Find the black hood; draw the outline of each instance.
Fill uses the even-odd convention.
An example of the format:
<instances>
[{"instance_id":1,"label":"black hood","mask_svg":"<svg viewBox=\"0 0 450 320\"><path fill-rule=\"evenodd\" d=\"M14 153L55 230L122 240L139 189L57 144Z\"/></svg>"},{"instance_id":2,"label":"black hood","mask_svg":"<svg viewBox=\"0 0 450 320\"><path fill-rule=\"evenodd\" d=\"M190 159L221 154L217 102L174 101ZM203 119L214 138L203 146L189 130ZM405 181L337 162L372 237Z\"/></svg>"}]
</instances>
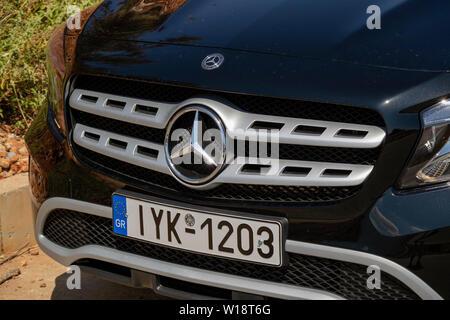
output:
<instances>
[{"instance_id":1,"label":"black hood","mask_svg":"<svg viewBox=\"0 0 450 320\"><path fill-rule=\"evenodd\" d=\"M99 8L88 23L83 33L83 38L96 39L139 41L153 43L165 43L237 50L367 65L382 67L427 71L450 71L450 0L379 0L375 2L381 8L381 30L369 30L366 25L367 18L371 15L365 12L373 0L273 0L269 1L253 0L238 1L224 0L129 0L106 0Z\"/></svg>"}]
</instances>

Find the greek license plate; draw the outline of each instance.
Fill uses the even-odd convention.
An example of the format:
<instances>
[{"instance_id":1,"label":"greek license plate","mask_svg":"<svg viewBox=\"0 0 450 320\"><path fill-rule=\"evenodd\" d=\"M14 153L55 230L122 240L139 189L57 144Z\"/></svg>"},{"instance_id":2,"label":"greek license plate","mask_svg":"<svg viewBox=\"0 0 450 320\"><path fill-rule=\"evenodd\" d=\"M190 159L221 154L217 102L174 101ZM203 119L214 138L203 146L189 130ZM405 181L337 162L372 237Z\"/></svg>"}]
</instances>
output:
<instances>
[{"instance_id":1,"label":"greek license plate","mask_svg":"<svg viewBox=\"0 0 450 320\"><path fill-rule=\"evenodd\" d=\"M169 205L155 201L142 200L128 195L113 194L113 225L115 234L182 250L209 255L280 267L283 263L284 247L283 229L285 229L286 220L275 218L266 219L259 216L245 215L224 214Z\"/></svg>"}]
</instances>

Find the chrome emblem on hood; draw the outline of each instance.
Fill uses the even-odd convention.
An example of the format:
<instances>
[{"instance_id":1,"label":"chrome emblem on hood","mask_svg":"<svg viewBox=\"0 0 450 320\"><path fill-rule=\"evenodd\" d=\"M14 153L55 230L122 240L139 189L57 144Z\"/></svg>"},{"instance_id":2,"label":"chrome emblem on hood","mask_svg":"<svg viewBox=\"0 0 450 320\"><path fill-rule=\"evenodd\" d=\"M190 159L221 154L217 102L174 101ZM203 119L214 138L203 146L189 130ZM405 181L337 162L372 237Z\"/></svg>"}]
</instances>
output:
<instances>
[{"instance_id":1,"label":"chrome emblem on hood","mask_svg":"<svg viewBox=\"0 0 450 320\"><path fill-rule=\"evenodd\" d=\"M223 55L219 53L213 53L215 54L211 54L204 58L201 65L204 70L213 70L219 68L223 63L225 59Z\"/></svg>"}]
</instances>

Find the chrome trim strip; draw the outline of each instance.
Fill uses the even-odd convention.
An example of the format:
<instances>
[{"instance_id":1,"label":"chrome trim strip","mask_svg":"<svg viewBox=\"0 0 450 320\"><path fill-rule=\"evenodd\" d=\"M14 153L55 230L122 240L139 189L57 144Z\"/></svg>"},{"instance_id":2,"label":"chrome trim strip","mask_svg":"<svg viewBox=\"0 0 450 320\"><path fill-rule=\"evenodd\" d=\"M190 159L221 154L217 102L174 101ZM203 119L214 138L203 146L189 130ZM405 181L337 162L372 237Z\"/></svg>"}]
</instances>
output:
<instances>
[{"instance_id":1,"label":"chrome trim strip","mask_svg":"<svg viewBox=\"0 0 450 320\"><path fill-rule=\"evenodd\" d=\"M381 128L374 126L295 118L266 115L243 112L226 101L212 97L197 97L189 99L178 104L160 102L148 100L142 100L79 89L75 89L70 98L70 106L75 109L115 119L150 127L162 129L166 127L170 119L179 109L189 105L201 105L209 107L218 114L226 126L228 135L241 140L256 138L258 134L257 130L251 128L252 124L258 121L283 125L278 134L279 143L333 147L364 148L374 148L380 146L387 133ZM295 133L295 129L300 125L305 126L321 127L326 130L320 134L303 134ZM153 107L158 109L157 113L153 116L135 112L135 107L139 104ZM368 133L363 137L345 137L336 135L340 130L363 131ZM119 101L125 104L123 109L105 106L108 99ZM89 102L82 99L83 94L97 98L97 102Z\"/></svg>"},{"instance_id":2,"label":"chrome trim strip","mask_svg":"<svg viewBox=\"0 0 450 320\"><path fill-rule=\"evenodd\" d=\"M214 181L214 183L230 183L253 184L279 185L292 186L352 186L361 184L370 174L374 167L370 165L359 165L335 163L290 160L270 159L246 159L242 158L226 167L223 171ZM257 163L271 166L264 169L263 173L247 173L243 172L243 166L250 163L254 164ZM306 174L284 174L283 172L287 167L292 168L311 168L310 172ZM324 176L325 170L337 170L350 171L349 175L345 174L339 176Z\"/></svg>"},{"instance_id":3,"label":"chrome trim strip","mask_svg":"<svg viewBox=\"0 0 450 320\"><path fill-rule=\"evenodd\" d=\"M177 104L164 103L160 102L136 99L86 90L79 89L75 89L70 97L69 103L72 108L82 111L102 116L135 124L162 129L166 127L168 120L177 108ZM152 115L136 112L136 105L141 105L151 107L157 109L156 115ZM106 106L108 99L118 101L126 103L123 109ZM96 102L89 102L82 99L83 95L94 97L98 99Z\"/></svg>"},{"instance_id":4,"label":"chrome trim strip","mask_svg":"<svg viewBox=\"0 0 450 320\"><path fill-rule=\"evenodd\" d=\"M145 140L136 139L131 137L120 135L79 124L76 125L73 131L73 138L75 143L89 150L126 162L163 173L167 174L171 174L165 159L164 146L160 144L152 143ZM158 152L157 158L148 157L138 153L137 149L139 146L154 150ZM127 143L127 147L124 149L113 146L108 143L112 139L113 139ZM86 132L100 136L97 141L86 136Z\"/></svg>"},{"instance_id":5,"label":"chrome trim strip","mask_svg":"<svg viewBox=\"0 0 450 320\"><path fill-rule=\"evenodd\" d=\"M112 211L110 207L64 198L50 198L43 203L38 213L35 228L36 239L43 251L57 261L67 266L81 258L90 258L118 264L142 271L175 278L181 280L238 291L278 298L293 299L343 299L333 294L317 290L310 289L235 276L167 263L99 246L91 245L76 249L66 249L51 242L42 234L45 220L51 211L58 208L72 210L109 218L112 218ZM367 266L376 265L383 271L396 278L407 286L423 299L435 299L439 300L443 298L421 279L405 268L387 259L368 253L335 247L319 245L309 243L287 240L286 245L286 251L294 253L359 264Z\"/></svg>"},{"instance_id":6,"label":"chrome trim strip","mask_svg":"<svg viewBox=\"0 0 450 320\"><path fill-rule=\"evenodd\" d=\"M58 208L78 211L103 217L112 218L112 208L71 199L59 198L50 198L44 202L38 212L35 228L36 239L42 250L53 259L67 266L80 259L87 258L99 260L128 267L133 269L190 282L231 290L283 299L342 300L342 297L323 291L253 279L194 268L161 261L96 245L90 245L75 249L67 249L52 242L43 235L43 230L45 219L51 211Z\"/></svg>"},{"instance_id":7,"label":"chrome trim strip","mask_svg":"<svg viewBox=\"0 0 450 320\"><path fill-rule=\"evenodd\" d=\"M320 162L290 160L268 159L238 158L227 166L210 184L190 187L200 189L223 183L267 185L306 186L352 186L361 184L369 176L373 169L372 165L360 165ZM174 176L167 163L163 145L153 143L138 139L109 132L76 123L73 133L73 138L76 144L95 152L135 165ZM264 172L258 174L242 172L244 165L248 163L270 165ZM307 175L283 174L285 167L311 168ZM150 158L137 153L138 145L158 151L158 158ZM325 170L340 170L349 171L349 174L328 176L324 175ZM111 138L125 143L128 146L124 149L113 146L108 143ZM98 141L86 136L88 133L98 135Z\"/></svg>"}]
</instances>

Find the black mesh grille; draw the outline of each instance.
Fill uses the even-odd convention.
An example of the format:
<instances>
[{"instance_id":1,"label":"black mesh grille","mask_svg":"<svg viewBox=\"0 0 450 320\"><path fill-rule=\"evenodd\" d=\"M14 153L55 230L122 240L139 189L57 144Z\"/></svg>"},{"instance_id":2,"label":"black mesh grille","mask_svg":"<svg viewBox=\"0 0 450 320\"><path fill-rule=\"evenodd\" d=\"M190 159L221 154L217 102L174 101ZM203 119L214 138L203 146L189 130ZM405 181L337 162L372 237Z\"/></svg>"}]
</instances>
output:
<instances>
[{"instance_id":1,"label":"black mesh grille","mask_svg":"<svg viewBox=\"0 0 450 320\"><path fill-rule=\"evenodd\" d=\"M229 274L327 291L341 296L348 299L418 299L417 295L388 274L382 273L382 282L380 290L369 290L366 286L367 276L366 267L356 264L327 259L295 254L289 254L289 262L287 266L282 268L276 268L180 251L130 239L115 236L112 232L112 219L105 218L67 210L58 209L50 213L45 223L43 233L50 241L67 248L73 249L88 245L98 245L168 262Z\"/></svg>"},{"instance_id":2,"label":"black mesh grille","mask_svg":"<svg viewBox=\"0 0 450 320\"><path fill-rule=\"evenodd\" d=\"M243 200L248 201L275 202L318 203L331 202L343 200L355 195L360 188L359 186L351 187L314 187L292 186L279 186L236 184L223 184L211 190L193 190L182 185L171 176L137 166L108 157L94 152L79 146L76 149L81 160L97 170L106 174L111 173L116 174L119 178L130 178L136 180L149 187L156 187L164 189L172 193L177 192L182 197L187 197L195 199L202 199L229 200L238 201Z\"/></svg>"},{"instance_id":3,"label":"black mesh grille","mask_svg":"<svg viewBox=\"0 0 450 320\"><path fill-rule=\"evenodd\" d=\"M80 75L77 80L76 85L77 88L125 96L142 99L149 99L170 102L181 102L196 95L212 94L226 99L242 110L252 113L319 120L361 124L371 125L383 127L385 126L383 119L380 114L375 111L368 109L350 106L345 106L327 103L310 102L301 100L286 99L230 93L160 84L98 76Z\"/></svg>"},{"instance_id":4,"label":"black mesh grille","mask_svg":"<svg viewBox=\"0 0 450 320\"><path fill-rule=\"evenodd\" d=\"M375 165L381 150L381 148L371 149L341 148L333 148L313 146L279 144L279 149L280 159L282 159L312 161L322 162L345 163L352 164Z\"/></svg>"},{"instance_id":5,"label":"black mesh grille","mask_svg":"<svg viewBox=\"0 0 450 320\"><path fill-rule=\"evenodd\" d=\"M374 165L376 162L381 151L381 147L370 149L344 148L339 148L325 147L301 145L283 144L279 144L278 157L279 159L323 162L344 163L351 164ZM249 158L249 141L245 141L245 156ZM270 143L267 149L267 155L273 157ZM234 140L234 150L238 150L237 146L238 142Z\"/></svg>"}]
</instances>

